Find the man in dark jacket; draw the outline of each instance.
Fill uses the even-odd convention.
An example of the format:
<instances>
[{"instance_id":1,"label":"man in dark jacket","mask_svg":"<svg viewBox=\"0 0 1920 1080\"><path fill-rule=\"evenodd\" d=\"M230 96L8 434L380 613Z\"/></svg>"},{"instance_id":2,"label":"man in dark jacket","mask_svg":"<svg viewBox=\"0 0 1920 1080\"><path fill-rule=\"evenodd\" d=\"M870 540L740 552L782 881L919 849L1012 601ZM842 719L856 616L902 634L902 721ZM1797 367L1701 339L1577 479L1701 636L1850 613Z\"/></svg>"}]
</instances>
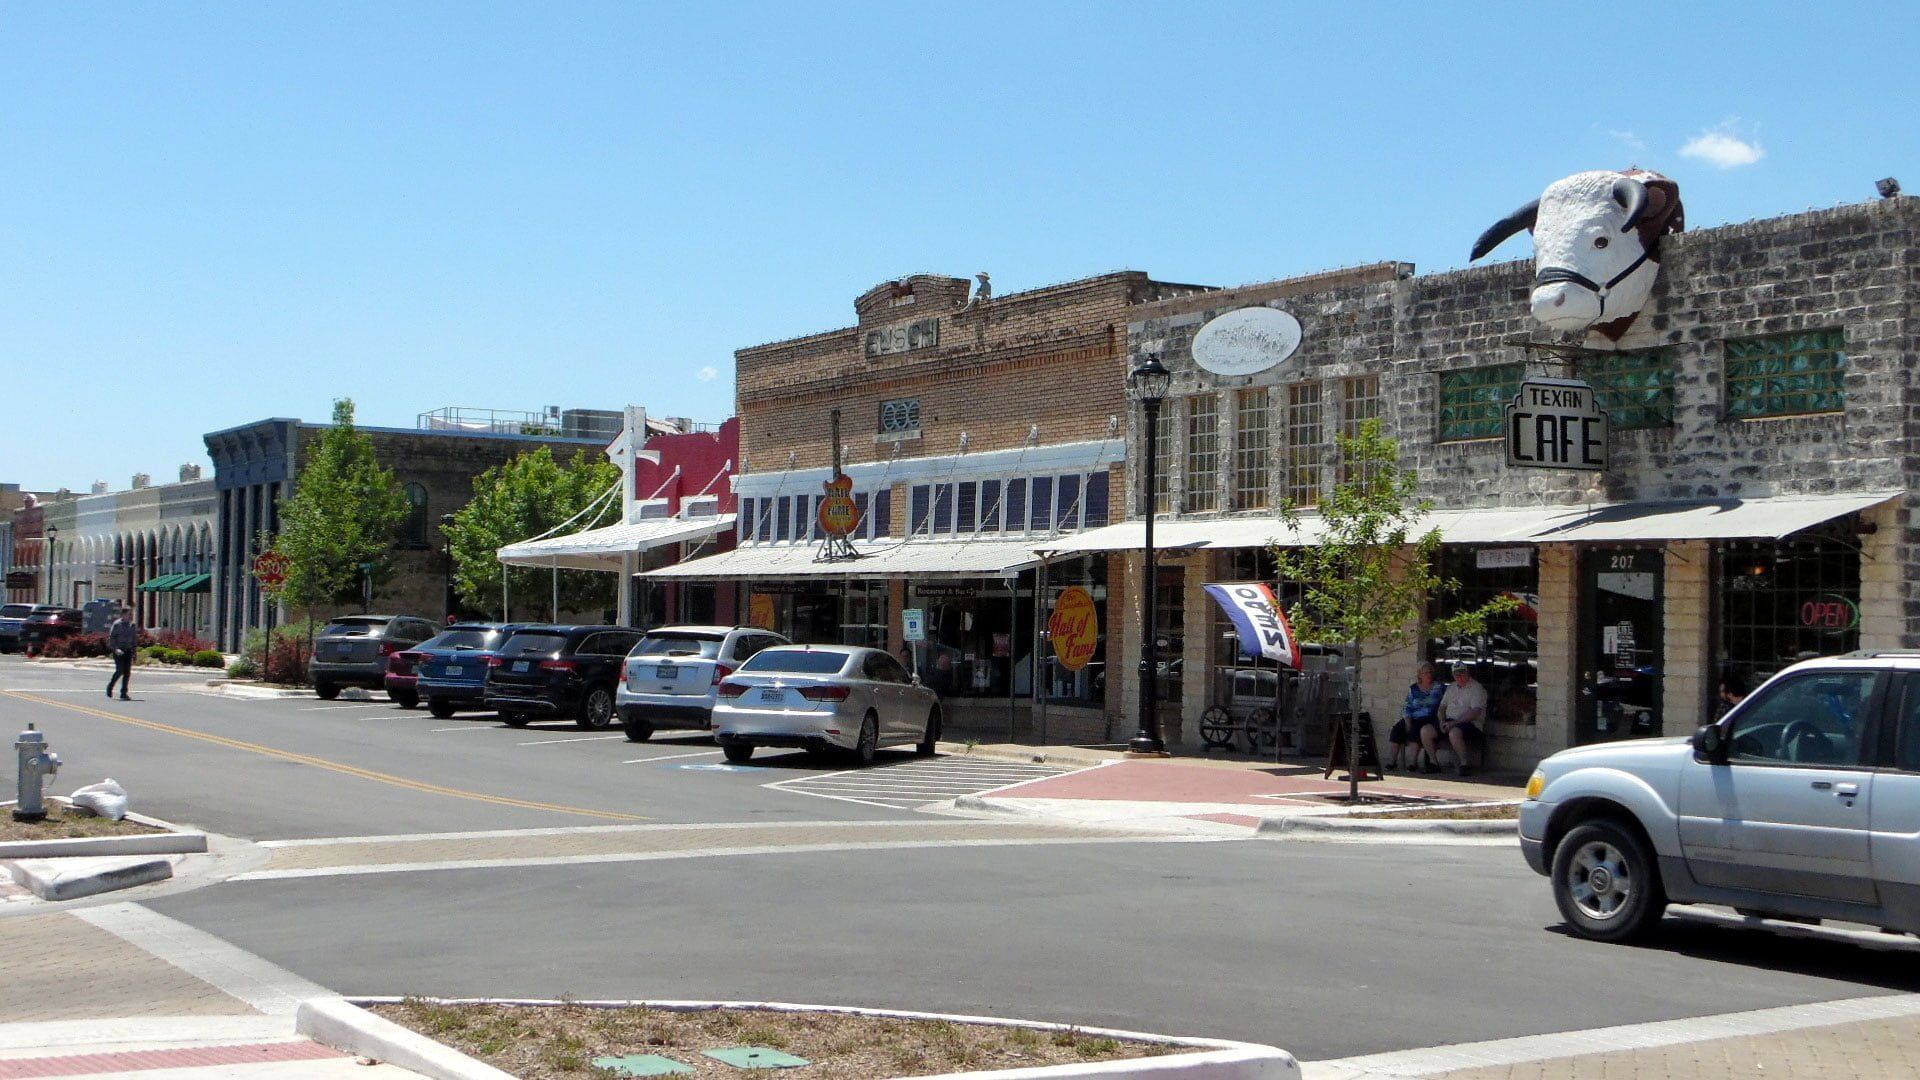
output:
<instances>
[{"instance_id":1,"label":"man in dark jacket","mask_svg":"<svg viewBox=\"0 0 1920 1080\"><path fill-rule=\"evenodd\" d=\"M107 642L114 664L114 673L106 687L106 695L113 698L116 682L120 689L119 696L120 700L129 700L130 676L138 641L139 630L133 619L132 608L122 608L118 618L107 631Z\"/></svg>"}]
</instances>

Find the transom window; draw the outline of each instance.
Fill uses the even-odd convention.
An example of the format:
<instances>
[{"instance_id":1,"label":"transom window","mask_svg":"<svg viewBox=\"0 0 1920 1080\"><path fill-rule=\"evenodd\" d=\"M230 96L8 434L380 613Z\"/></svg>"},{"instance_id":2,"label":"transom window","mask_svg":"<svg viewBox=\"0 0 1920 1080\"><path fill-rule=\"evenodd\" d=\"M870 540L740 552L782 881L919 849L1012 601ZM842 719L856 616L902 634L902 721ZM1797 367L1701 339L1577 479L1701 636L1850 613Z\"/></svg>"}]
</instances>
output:
<instances>
[{"instance_id":1,"label":"transom window","mask_svg":"<svg viewBox=\"0 0 1920 1080\"><path fill-rule=\"evenodd\" d=\"M820 496L804 495L741 497L736 528L740 540L764 542L816 540L822 538L817 518ZM851 539L871 539L890 535L890 488L874 492L855 492L853 497L861 519Z\"/></svg>"},{"instance_id":2,"label":"transom window","mask_svg":"<svg viewBox=\"0 0 1920 1080\"><path fill-rule=\"evenodd\" d=\"M1440 405L1438 441L1460 441L1500 437L1505 407L1517 393L1524 374L1524 364L1513 363L1469 368L1440 374Z\"/></svg>"},{"instance_id":3,"label":"transom window","mask_svg":"<svg viewBox=\"0 0 1920 1080\"><path fill-rule=\"evenodd\" d=\"M1593 387L1598 406L1607 413L1609 426L1615 431L1667 427L1673 424L1674 368L1671 352L1662 349L1619 353L1581 360L1579 374Z\"/></svg>"},{"instance_id":4,"label":"transom window","mask_svg":"<svg viewBox=\"0 0 1920 1080\"><path fill-rule=\"evenodd\" d=\"M1266 508L1269 503L1269 462L1270 456L1269 395L1265 387L1239 390L1236 397L1233 509L1240 510Z\"/></svg>"},{"instance_id":5,"label":"transom window","mask_svg":"<svg viewBox=\"0 0 1920 1080\"><path fill-rule=\"evenodd\" d=\"M879 404L878 430L882 433L892 433L918 430L921 426L921 404L919 397L886 400Z\"/></svg>"},{"instance_id":6,"label":"transom window","mask_svg":"<svg viewBox=\"0 0 1920 1080\"><path fill-rule=\"evenodd\" d=\"M1084 473L913 485L909 493L909 532L914 538L959 537L1000 532L1051 532L1103 526L1108 523L1108 472Z\"/></svg>"},{"instance_id":7,"label":"transom window","mask_svg":"<svg viewBox=\"0 0 1920 1080\"><path fill-rule=\"evenodd\" d=\"M1725 345L1726 416L1737 419L1835 412L1844 410L1843 378L1846 365L1843 330L1831 329L1727 341Z\"/></svg>"},{"instance_id":8,"label":"transom window","mask_svg":"<svg viewBox=\"0 0 1920 1080\"><path fill-rule=\"evenodd\" d=\"M1217 472L1219 467L1218 404L1212 395L1201 395L1190 398L1188 404L1184 506L1185 511L1212 511L1218 509Z\"/></svg>"}]
</instances>

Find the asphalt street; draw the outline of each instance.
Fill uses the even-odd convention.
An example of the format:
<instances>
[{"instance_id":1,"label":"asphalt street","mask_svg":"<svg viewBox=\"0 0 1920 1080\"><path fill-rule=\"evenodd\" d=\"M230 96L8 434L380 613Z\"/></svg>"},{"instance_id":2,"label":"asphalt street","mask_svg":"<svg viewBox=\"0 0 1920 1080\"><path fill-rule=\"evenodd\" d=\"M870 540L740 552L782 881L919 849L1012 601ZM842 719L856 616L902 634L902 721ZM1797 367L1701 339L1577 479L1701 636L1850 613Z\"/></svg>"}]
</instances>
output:
<instances>
[{"instance_id":1,"label":"asphalt street","mask_svg":"<svg viewBox=\"0 0 1920 1080\"><path fill-rule=\"evenodd\" d=\"M1309 1060L1920 989L1911 956L1674 921L1647 947L1600 946L1567 937L1543 885L1508 848L1319 845L1265 840L1177 843L1101 838L731 853L223 882L146 903L342 993L494 996L776 999L1009 1015L1276 1043ZM0 657L1 724L39 723L67 762L55 791L112 774L147 812L258 840L683 822L811 823L808 836L867 838L878 823L950 820L765 785L820 769L799 755L771 755L747 768L717 769L710 745L688 736L641 746L558 727L511 730L483 717L446 721L382 706L233 700L193 692L200 677L143 674L134 703L107 702L94 687L105 675L27 665Z\"/></svg>"}]
</instances>

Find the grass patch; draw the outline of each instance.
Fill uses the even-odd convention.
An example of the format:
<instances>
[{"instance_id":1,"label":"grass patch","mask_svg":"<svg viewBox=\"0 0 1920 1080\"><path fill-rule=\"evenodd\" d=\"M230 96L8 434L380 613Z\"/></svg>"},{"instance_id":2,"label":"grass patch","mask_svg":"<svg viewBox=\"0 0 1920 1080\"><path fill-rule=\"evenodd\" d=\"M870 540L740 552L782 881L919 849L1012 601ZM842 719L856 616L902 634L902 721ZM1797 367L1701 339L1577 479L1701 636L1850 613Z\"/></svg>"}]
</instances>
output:
<instances>
[{"instance_id":1,"label":"grass patch","mask_svg":"<svg viewBox=\"0 0 1920 1080\"><path fill-rule=\"evenodd\" d=\"M1346 816L1375 819L1430 820L1517 820L1520 807L1516 804L1458 807L1416 808L1369 812L1351 812Z\"/></svg>"},{"instance_id":2,"label":"grass patch","mask_svg":"<svg viewBox=\"0 0 1920 1080\"><path fill-rule=\"evenodd\" d=\"M700 1051L746 1045L778 1049L812 1061L809 1066L778 1071L778 1076L795 1080L869 1080L874 1077L923 1076L974 1070L1005 1069L1163 1055L1180 1051L1178 1047L1118 1040L1071 1029L1057 1031L824 1013L783 1013L759 1010L670 1010L639 1007L604 1009L569 1004L539 1007L448 1004L412 998L397 1004L374 1006L372 1011L526 1080L595 1080L612 1075L591 1064L598 1057L656 1053L694 1067L696 1077L739 1079L740 1071L703 1056Z\"/></svg>"},{"instance_id":3,"label":"grass patch","mask_svg":"<svg viewBox=\"0 0 1920 1080\"><path fill-rule=\"evenodd\" d=\"M61 803L49 799L46 804L48 817L37 824L13 821L10 806L0 813L0 841L14 841L72 839L156 833L166 831L127 820L116 821L75 811Z\"/></svg>"}]
</instances>

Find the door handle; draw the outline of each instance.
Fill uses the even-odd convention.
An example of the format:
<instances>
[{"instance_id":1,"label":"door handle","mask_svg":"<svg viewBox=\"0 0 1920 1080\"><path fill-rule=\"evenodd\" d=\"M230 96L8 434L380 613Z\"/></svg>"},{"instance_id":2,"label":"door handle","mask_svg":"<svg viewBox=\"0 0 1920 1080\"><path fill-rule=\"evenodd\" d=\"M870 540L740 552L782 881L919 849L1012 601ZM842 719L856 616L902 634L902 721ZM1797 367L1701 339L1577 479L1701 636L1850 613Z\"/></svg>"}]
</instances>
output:
<instances>
[{"instance_id":1,"label":"door handle","mask_svg":"<svg viewBox=\"0 0 1920 1080\"><path fill-rule=\"evenodd\" d=\"M1844 783L1833 786L1836 796L1849 798L1858 796L1858 785L1850 783Z\"/></svg>"}]
</instances>

